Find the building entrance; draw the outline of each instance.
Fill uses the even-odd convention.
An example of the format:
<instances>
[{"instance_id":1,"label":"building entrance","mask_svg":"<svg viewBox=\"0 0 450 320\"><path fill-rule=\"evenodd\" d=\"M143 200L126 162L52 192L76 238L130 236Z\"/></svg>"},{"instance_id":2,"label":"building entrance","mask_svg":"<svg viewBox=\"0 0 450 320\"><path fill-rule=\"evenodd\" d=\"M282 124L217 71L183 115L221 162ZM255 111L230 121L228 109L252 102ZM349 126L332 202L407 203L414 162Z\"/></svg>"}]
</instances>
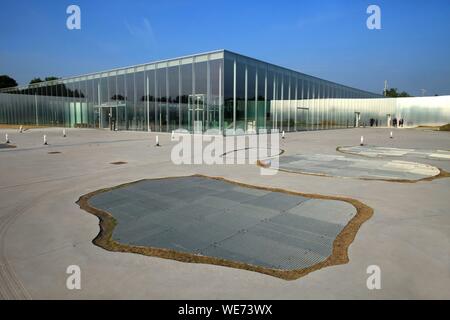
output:
<instances>
[{"instance_id":1,"label":"building entrance","mask_svg":"<svg viewBox=\"0 0 450 320\"><path fill-rule=\"evenodd\" d=\"M188 104L188 127L190 132L197 133L203 133L205 126L205 104L206 100L204 94L197 94L195 95L189 95Z\"/></svg>"}]
</instances>

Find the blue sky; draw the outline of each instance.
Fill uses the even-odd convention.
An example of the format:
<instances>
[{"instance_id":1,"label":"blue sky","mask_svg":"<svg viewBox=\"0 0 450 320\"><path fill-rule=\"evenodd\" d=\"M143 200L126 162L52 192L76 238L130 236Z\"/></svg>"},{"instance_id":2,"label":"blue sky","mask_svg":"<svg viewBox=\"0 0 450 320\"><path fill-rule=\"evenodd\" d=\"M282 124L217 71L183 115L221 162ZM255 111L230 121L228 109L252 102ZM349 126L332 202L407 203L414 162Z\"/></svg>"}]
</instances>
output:
<instances>
[{"instance_id":1,"label":"blue sky","mask_svg":"<svg viewBox=\"0 0 450 320\"><path fill-rule=\"evenodd\" d=\"M32 78L52 75L64 77L217 49L226 49L330 80L375 92L381 92L386 78L390 86L405 90L414 95L421 95L420 89L425 88L428 94L450 94L450 0L296 0L288 1L218 0L200 1L190 0L76 1L22 0L3 2L0 14L0 74L9 74L21 84L26 84ZM67 30L66 25L66 7L75 3L81 7L81 30ZM369 30L366 26L367 15L366 10L371 3L381 7L382 30Z\"/></svg>"}]
</instances>

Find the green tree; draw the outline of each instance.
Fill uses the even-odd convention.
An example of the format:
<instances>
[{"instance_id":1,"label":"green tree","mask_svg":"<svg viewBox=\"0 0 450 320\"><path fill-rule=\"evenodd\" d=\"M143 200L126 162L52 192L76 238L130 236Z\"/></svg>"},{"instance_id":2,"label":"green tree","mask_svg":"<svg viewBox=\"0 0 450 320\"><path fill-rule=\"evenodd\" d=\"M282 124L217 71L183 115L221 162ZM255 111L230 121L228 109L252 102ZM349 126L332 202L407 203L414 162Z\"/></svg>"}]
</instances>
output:
<instances>
[{"instance_id":1,"label":"green tree","mask_svg":"<svg viewBox=\"0 0 450 320\"><path fill-rule=\"evenodd\" d=\"M42 79L38 77L39 78L33 78L30 82L29 84L33 84L42 82L47 81L51 81L59 79L58 77L50 76L48 77L46 77L43 81Z\"/></svg>"},{"instance_id":2,"label":"green tree","mask_svg":"<svg viewBox=\"0 0 450 320\"><path fill-rule=\"evenodd\" d=\"M412 96L407 93L408 92L403 91L399 93L397 88L391 88L387 90L385 94L386 94L387 97L409 97Z\"/></svg>"},{"instance_id":3,"label":"green tree","mask_svg":"<svg viewBox=\"0 0 450 320\"><path fill-rule=\"evenodd\" d=\"M125 97L119 94L120 95L116 95L116 94L112 96L111 99L111 100L120 101L124 101L125 99Z\"/></svg>"},{"instance_id":4,"label":"green tree","mask_svg":"<svg viewBox=\"0 0 450 320\"><path fill-rule=\"evenodd\" d=\"M13 87L17 86L17 82L12 78L7 75L0 75L0 88L6 88Z\"/></svg>"},{"instance_id":5,"label":"green tree","mask_svg":"<svg viewBox=\"0 0 450 320\"><path fill-rule=\"evenodd\" d=\"M33 84L42 82L44 81L40 78L33 78L30 82L29 84Z\"/></svg>"}]
</instances>

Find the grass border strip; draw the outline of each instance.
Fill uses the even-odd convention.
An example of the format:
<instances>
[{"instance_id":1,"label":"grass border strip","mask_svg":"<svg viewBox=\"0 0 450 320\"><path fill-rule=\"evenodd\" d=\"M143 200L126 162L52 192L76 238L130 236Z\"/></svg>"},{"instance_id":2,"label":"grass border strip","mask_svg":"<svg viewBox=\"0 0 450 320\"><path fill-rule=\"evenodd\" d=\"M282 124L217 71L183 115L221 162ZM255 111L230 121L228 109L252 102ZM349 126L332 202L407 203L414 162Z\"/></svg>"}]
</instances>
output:
<instances>
[{"instance_id":1,"label":"grass border strip","mask_svg":"<svg viewBox=\"0 0 450 320\"><path fill-rule=\"evenodd\" d=\"M13 149L17 147L16 145L8 143L1 143L3 147L1 148L0 149L1 150Z\"/></svg>"}]
</instances>

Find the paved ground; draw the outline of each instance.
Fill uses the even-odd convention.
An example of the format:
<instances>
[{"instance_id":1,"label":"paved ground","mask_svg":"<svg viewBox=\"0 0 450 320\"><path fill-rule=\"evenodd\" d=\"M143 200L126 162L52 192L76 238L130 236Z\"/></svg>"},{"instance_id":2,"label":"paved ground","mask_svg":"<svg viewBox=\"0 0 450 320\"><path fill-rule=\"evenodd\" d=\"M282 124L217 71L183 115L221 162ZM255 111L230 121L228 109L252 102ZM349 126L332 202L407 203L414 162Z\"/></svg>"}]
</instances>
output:
<instances>
[{"instance_id":1,"label":"paved ground","mask_svg":"<svg viewBox=\"0 0 450 320\"><path fill-rule=\"evenodd\" d=\"M318 154L308 155L298 154L300 155L281 156L277 168L291 172L307 174L312 174L336 177L375 180L391 180L389 181L401 180L416 181L421 179L433 177L439 175L440 171L436 167L420 163L408 161L371 159L350 157L341 155Z\"/></svg>"},{"instance_id":2,"label":"paved ground","mask_svg":"<svg viewBox=\"0 0 450 320\"><path fill-rule=\"evenodd\" d=\"M155 133L98 131L85 129L69 130L67 138L62 138L61 129L31 129L20 135L16 130L0 130L0 138L7 132L17 149L0 149L0 293L2 298L151 298L210 299L223 298L300 299L317 298L332 299L355 298L450 298L450 266L449 259L450 217L449 203L450 178L411 184L311 176L280 172L274 176L261 176L259 168L253 165L201 166L176 166L170 160L171 144L169 135L159 134L162 147L154 147ZM253 272L209 265L190 264L133 254L109 252L93 245L91 241L98 233L98 219L82 210L75 204L79 196L95 190L145 178L187 175L196 173L220 176L230 179L263 186L284 188L301 192L344 196L358 199L375 209L374 216L362 226L349 250L349 264L321 269L295 281L287 281ZM389 130L365 128L288 134L281 144L287 155L302 154L338 154L335 147L357 145L362 134L367 144L395 148L450 150L450 133L416 130L394 130L395 139L389 139ZM76 264L82 269L82 290L66 290L66 267ZM382 290L369 291L366 286L368 265L379 265L382 273ZM426 159L414 160L450 171L450 161ZM42 136L46 132L50 146L43 146ZM116 161L126 161L124 165L111 165ZM61 154L48 154L58 150Z\"/></svg>"}]
</instances>

